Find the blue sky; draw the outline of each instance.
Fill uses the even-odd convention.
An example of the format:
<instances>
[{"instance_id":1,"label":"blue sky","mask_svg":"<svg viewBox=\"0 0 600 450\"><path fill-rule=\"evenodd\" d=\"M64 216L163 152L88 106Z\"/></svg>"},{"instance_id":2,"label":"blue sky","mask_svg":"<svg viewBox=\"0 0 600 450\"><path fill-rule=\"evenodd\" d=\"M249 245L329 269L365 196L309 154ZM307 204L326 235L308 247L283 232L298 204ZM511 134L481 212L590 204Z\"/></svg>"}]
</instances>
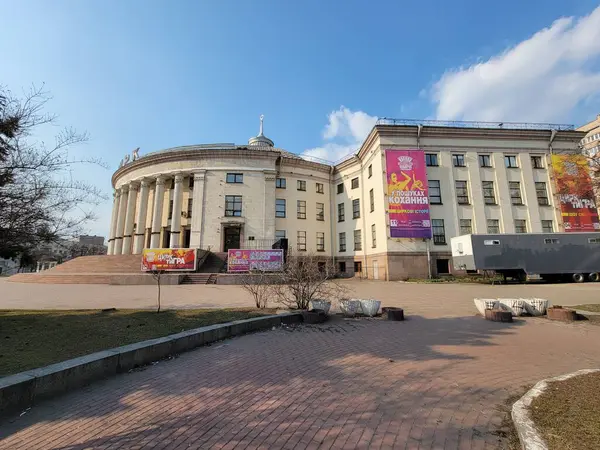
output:
<instances>
[{"instance_id":1,"label":"blue sky","mask_svg":"<svg viewBox=\"0 0 600 450\"><path fill-rule=\"evenodd\" d=\"M0 0L0 10L11 13L0 29L0 83L18 93L32 84L44 86L54 96L47 109L59 115L59 124L90 133L90 143L72 150L72 155L101 157L111 168L78 167L76 175L111 193L110 176L124 154L139 146L141 154L178 145L217 142L243 143L258 131L258 115L265 114L265 133L284 149L334 160L357 148L377 117L423 118L584 123L600 112L600 11L598 1L537 0L492 2L470 1L312 1L294 2L249 0L229 1L19 1ZM91 233L107 235L110 216L110 201L96 209L100 219L88 227Z\"/></svg>"}]
</instances>

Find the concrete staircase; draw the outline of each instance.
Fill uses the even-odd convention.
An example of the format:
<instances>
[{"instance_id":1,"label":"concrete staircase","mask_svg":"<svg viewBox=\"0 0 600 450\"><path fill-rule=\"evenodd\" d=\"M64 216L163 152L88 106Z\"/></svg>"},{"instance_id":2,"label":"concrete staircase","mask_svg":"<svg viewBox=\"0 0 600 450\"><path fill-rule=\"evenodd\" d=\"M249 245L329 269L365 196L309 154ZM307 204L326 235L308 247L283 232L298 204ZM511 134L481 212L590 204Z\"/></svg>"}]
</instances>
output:
<instances>
[{"instance_id":1,"label":"concrete staircase","mask_svg":"<svg viewBox=\"0 0 600 450\"><path fill-rule=\"evenodd\" d=\"M217 275L213 273L191 273L183 276L180 284L184 284L188 285L195 284L216 284Z\"/></svg>"},{"instance_id":2,"label":"concrete staircase","mask_svg":"<svg viewBox=\"0 0 600 450\"><path fill-rule=\"evenodd\" d=\"M225 252L211 252L207 257L203 265L198 269L198 273L211 273L215 274L223 271L226 265L228 254Z\"/></svg>"}]
</instances>

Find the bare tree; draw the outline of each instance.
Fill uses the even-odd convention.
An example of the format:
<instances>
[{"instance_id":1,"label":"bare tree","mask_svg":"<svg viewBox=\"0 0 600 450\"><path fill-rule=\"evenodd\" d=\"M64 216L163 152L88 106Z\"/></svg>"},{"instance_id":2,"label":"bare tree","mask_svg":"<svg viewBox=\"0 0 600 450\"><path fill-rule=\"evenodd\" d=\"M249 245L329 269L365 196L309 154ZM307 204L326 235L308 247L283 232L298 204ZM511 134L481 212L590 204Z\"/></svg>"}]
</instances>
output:
<instances>
[{"instance_id":1,"label":"bare tree","mask_svg":"<svg viewBox=\"0 0 600 450\"><path fill-rule=\"evenodd\" d=\"M93 218L91 210L83 208L93 206L106 197L92 185L73 179L73 168L80 163L103 164L98 160L75 160L68 157L68 149L86 141L88 137L69 128L56 135L54 145L48 146L33 137L46 125L55 125L55 116L43 112L49 98L43 90L34 88L20 99L16 97L8 90L0 85L0 257L9 257L18 255L42 242L53 242L79 234L84 224Z\"/></svg>"},{"instance_id":2,"label":"bare tree","mask_svg":"<svg viewBox=\"0 0 600 450\"><path fill-rule=\"evenodd\" d=\"M272 283L276 280L274 276L263 271L253 271L248 274L242 275L242 286L253 298L257 308L266 308L268 302L274 291Z\"/></svg>"},{"instance_id":3,"label":"bare tree","mask_svg":"<svg viewBox=\"0 0 600 450\"><path fill-rule=\"evenodd\" d=\"M161 309L161 279L162 275L166 272L163 270L152 270L151 272L152 276L157 283L157 313L160 313Z\"/></svg>"}]
</instances>

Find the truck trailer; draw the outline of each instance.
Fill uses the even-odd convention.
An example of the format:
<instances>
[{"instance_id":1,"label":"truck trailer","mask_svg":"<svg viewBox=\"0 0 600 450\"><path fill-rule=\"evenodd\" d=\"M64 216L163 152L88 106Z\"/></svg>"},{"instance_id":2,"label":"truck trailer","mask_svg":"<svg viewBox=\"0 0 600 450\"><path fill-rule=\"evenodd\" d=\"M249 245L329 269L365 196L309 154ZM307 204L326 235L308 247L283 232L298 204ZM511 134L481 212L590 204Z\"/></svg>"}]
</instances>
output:
<instances>
[{"instance_id":1,"label":"truck trailer","mask_svg":"<svg viewBox=\"0 0 600 450\"><path fill-rule=\"evenodd\" d=\"M450 238L454 269L460 270L486 272L490 271L523 282L529 279L543 279L547 281L572 281L580 283L586 281L600 282L600 233L571 233L477 234L471 234Z\"/></svg>"}]
</instances>

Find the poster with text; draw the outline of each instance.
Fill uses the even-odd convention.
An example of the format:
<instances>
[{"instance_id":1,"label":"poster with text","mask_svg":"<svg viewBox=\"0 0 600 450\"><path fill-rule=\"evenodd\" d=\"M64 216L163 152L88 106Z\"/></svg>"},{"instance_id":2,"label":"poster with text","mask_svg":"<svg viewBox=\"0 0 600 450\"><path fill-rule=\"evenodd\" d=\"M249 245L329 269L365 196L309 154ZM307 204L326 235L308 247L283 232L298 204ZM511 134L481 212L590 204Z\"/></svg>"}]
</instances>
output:
<instances>
[{"instance_id":1,"label":"poster with text","mask_svg":"<svg viewBox=\"0 0 600 450\"><path fill-rule=\"evenodd\" d=\"M589 166L586 156L579 154L553 154L552 159L552 165L565 232L581 232L600 231L600 226L592 182L589 171Z\"/></svg>"},{"instance_id":2,"label":"poster with text","mask_svg":"<svg viewBox=\"0 0 600 450\"><path fill-rule=\"evenodd\" d=\"M385 150L386 161L388 204L388 209L390 224L390 238L431 238L430 210L428 194L428 186L424 153L420 150Z\"/></svg>"},{"instance_id":3,"label":"poster with text","mask_svg":"<svg viewBox=\"0 0 600 450\"><path fill-rule=\"evenodd\" d=\"M259 250L228 249L228 258L227 265L229 273L238 272L247 272L255 270L270 272L281 271L283 267L283 250L279 249L267 250L269 249Z\"/></svg>"},{"instance_id":4,"label":"poster with text","mask_svg":"<svg viewBox=\"0 0 600 450\"><path fill-rule=\"evenodd\" d=\"M196 249L183 248L171 249L162 248L160 249L144 249L142 255L142 271L153 271L157 270L172 271L196 271Z\"/></svg>"}]
</instances>

